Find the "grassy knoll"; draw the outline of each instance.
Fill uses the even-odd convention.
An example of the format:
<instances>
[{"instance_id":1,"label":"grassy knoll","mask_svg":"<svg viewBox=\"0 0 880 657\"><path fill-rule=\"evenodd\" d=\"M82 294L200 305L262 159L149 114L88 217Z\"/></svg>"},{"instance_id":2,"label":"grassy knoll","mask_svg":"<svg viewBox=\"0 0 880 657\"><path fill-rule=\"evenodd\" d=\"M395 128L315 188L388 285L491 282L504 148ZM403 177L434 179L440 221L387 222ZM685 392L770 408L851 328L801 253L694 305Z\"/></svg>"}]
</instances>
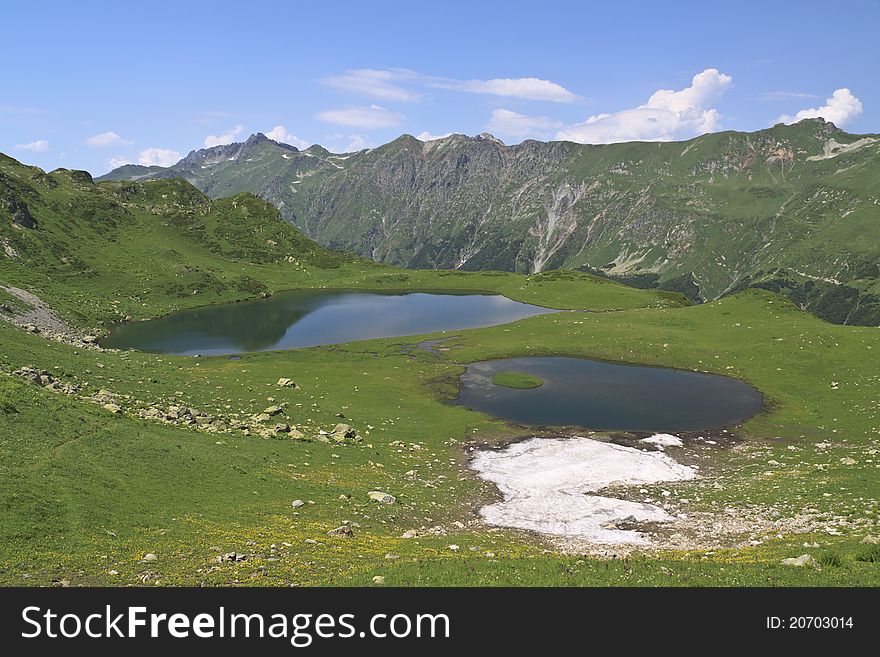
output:
<instances>
[{"instance_id":1,"label":"grassy knoll","mask_svg":"<svg viewBox=\"0 0 880 657\"><path fill-rule=\"evenodd\" d=\"M500 386L518 389L530 389L539 387L543 385L543 380L536 376L525 373L515 372L499 372L492 377L492 384Z\"/></svg>"}]
</instances>

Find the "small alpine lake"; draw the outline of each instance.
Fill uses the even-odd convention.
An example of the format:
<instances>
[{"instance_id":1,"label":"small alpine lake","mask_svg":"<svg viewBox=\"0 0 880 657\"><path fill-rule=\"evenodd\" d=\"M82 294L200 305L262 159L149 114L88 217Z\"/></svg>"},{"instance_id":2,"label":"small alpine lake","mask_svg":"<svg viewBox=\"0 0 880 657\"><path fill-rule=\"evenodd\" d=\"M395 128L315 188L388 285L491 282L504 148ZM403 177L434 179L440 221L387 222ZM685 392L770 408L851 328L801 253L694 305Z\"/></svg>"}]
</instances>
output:
<instances>
[{"instance_id":1,"label":"small alpine lake","mask_svg":"<svg viewBox=\"0 0 880 657\"><path fill-rule=\"evenodd\" d=\"M519 424L538 426L576 426L599 431L686 431L724 427L740 423L760 411L763 406L763 397L756 389L739 380L719 375L666 368L607 362L573 357L526 357L494 360L472 363L461 377L460 397L453 403ZM505 373L528 375L543 382L538 387L517 388L497 384L498 376Z\"/></svg>"},{"instance_id":2,"label":"small alpine lake","mask_svg":"<svg viewBox=\"0 0 880 657\"><path fill-rule=\"evenodd\" d=\"M180 311L152 320L117 324L100 344L105 348L134 349L149 352L188 355L200 354L211 355L300 348L379 338L403 336L490 326L557 311L551 309L514 301L501 295L466 292L369 292L346 290L291 290L278 293L266 299L216 305Z\"/></svg>"}]
</instances>

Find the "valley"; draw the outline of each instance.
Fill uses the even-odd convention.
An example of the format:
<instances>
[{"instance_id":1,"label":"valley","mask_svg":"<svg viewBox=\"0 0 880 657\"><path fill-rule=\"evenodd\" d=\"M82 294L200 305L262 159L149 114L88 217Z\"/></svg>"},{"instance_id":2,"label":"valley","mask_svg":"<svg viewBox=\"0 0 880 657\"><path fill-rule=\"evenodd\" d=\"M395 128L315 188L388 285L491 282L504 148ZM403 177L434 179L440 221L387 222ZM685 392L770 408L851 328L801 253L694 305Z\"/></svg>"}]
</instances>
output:
<instances>
[{"instance_id":1,"label":"valley","mask_svg":"<svg viewBox=\"0 0 880 657\"><path fill-rule=\"evenodd\" d=\"M516 272L406 269L326 249L301 234L269 203L244 192L215 200L181 179L94 182L85 172L59 170L48 173L4 157L0 159L0 187L7 210L0 211L0 284L0 430L0 582L6 585L371 585L377 575L390 585L872 585L880 581L877 517L880 510L880 379L874 365L880 341L877 327L836 325L820 320L773 290L748 288L696 306L676 291L635 288L583 271ZM741 380L763 395L763 408L737 425L681 432L681 446L643 443L646 432L511 423L453 404L468 366L500 358L574 357L709 373ZM99 347L112 326L236 301L283 298L284 290L391 292L479 292L555 310L494 325L278 350L189 355ZM486 521L480 511L501 501L499 489L471 466L474 458L530 438L573 440L592 440L598 453L625 448L699 476L656 479L635 485L597 479L591 495L660 508L664 516L601 530L644 536L643 546L596 544ZM817 563L802 568L781 563L806 553Z\"/></svg>"},{"instance_id":2,"label":"valley","mask_svg":"<svg viewBox=\"0 0 880 657\"><path fill-rule=\"evenodd\" d=\"M880 136L848 134L820 118L747 133L730 131L704 135L684 142L635 142L595 145L528 140L510 147L486 132L475 137L456 134L424 142L406 134L382 146L336 155L316 144L302 150L256 134L241 142L194 151L169 168L126 165L100 178L104 180L143 180L182 177L215 199L247 191L272 202L287 220L321 245L355 253L378 262L409 268L532 273L563 268L578 269L638 286L679 291L695 301L711 300L750 287L769 288L829 322L880 326L878 253L880 204L875 182L880 164Z\"/></svg>"}]
</instances>

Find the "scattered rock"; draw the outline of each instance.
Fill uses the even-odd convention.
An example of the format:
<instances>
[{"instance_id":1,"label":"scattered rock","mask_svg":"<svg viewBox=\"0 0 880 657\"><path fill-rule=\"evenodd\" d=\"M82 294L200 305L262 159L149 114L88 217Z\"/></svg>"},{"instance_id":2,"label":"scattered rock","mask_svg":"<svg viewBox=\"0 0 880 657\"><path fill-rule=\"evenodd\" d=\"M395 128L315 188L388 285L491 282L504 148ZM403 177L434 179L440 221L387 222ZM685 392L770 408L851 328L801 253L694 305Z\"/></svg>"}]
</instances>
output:
<instances>
[{"instance_id":1,"label":"scattered rock","mask_svg":"<svg viewBox=\"0 0 880 657\"><path fill-rule=\"evenodd\" d=\"M343 442L347 440L354 440L358 439L358 433L354 428L347 424L339 423L334 428L329 435L331 439L337 442Z\"/></svg>"},{"instance_id":2,"label":"scattered rock","mask_svg":"<svg viewBox=\"0 0 880 657\"><path fill-rule=\"evenodd\" d=\"M275 433L291 433L291 428L288 424L284 423L277 423L274 428Z\"/></svg>"},{"instance_id":3,"label":"scattered rock","mask_svg":"<svg viewBox=\"0 0 880 657\"><path fill-rule=\"evenodd\" d=\"M865 544L869 544L876 545L880 544L880 536L871 535L867 535L862 539L861 543Z\"/></svg>"},{"instance_id":4,"label":"scattered rock","mask_svg":"<svg viewBox=\"0 0 880 657\"><path fill-rule=\"evenodd\" d=\"M288 378L281 377L278 381L276 385L280 387L286 387L299 388L299 386L292 380Z\"/></svg>"},{"instance_id":5,"label":"scattered rock","mask_svg":"<svg viewBox=\"0 0 880 657\"><path fill-rule=\"evenodd\" d=\"M275 416L281 414L283 409L279 405L274 405L265 409L262 413L268 416Z\"/></svg>"},{"instance_id":6,"label":"scattered rock","mask_svg":"<svg viewBox=\"0 0 880 657\"><path fill-rule=\"evenodd\" d=\"M396 502L396 498L390 494L380 491L369 491L368 496L371 500L386 504L391 504Z\"/></svg>"},{"instance_id":7,"label":"scattered rock","mask_svg":"<svg viewBox=\"0 0 880 657\"><path fill-rule=\"evenodd\" d=\"M295 509L299 508L305 505L305 504L301 499L297 499L292 502L291 506Z\"/></svg>"},{"instance_id":8,"label":"scattered rock","mask_svg":"<svg viewBox=\"0 0 880 657\"><path fill-rule=\"evenodd\" d=\"M815 558L809 554L804 554L798 557L783 559L780 563L782 565L799 567L810 566L816 566L817 562Z\"/></svg>"},{"instance_id":9,"label":"scattered rock","mask_svg":"<svg viewBox=\"0 0 880 657\"><path fill-rule=\"evenodd\" d=\"M122 408L116 404L111 402L103 404L103 408L113 414L118 414L122 413Z\"/></svg>"},{"instance_id":10,"label":"scattered rock","mask_svg":"<svg viewBox=\"0 0 880 657\"><path fill-rule=\"evenodd\" d=\"M354 534L353 530L348 525L343 525L327 532L328 535L333 536L339 536L349 538L353 538Z\"/></svg>"},{"instance_id":11,"label":"scattered rock","mask_svg":"<svg viewBox=\"0 0 880 657\"><path fill-rule=\"evenodd\" d=\"M372 581L374 585L379 586L383 586L385 583L385 577L383 576L377 575L372 578Z\"/></svg>"},{"instance_id":12,"label":"scattered rock","mask_svg":"<svg viewBox=\"0 0 880 657\"><path fill-rule=\"evenodd\" d=\"M158 560L158 556L156 554L152 553L146 553L142 559L142 561L147 562L154 562Z\"/></svg>"},{"instance_id":13,"label":"scattered rock","mask_svg":"<svg viewBox=\"0 0 880 657\"><path fill-rule=\"evenodd\" d=\"M601 526L607 529L627 530L631 530L637 527L639 523L636 517L632 515L630 515L623 518L615 519Z\"/></svg>"}]
</instances>

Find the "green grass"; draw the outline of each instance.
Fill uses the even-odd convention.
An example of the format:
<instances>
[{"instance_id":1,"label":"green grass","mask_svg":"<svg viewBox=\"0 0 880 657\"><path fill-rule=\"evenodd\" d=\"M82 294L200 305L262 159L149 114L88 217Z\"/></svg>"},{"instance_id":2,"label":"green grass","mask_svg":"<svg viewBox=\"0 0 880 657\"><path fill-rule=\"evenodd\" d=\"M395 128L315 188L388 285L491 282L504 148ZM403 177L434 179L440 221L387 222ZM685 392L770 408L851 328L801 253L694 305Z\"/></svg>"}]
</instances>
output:
<instances>
[{"instance_id":1,"label":"green grass","mask_svg":"<svg viewBox=\"0 0 880 657\"><path fill-rule=\"evenodd\" d=\"M363 444L330 446L315 442L204 433L106 413L98 407L8 378L2 379L0 485L4 502L0 524L0 581L7 583L135 583L148 572L164 584L369 584L373 574L388 574L388 583L429 584L689 583L694 584L876 584L880 568L857 556L864 535L875 533L880 485L873 450L878 449L877 376L865 355L880 347L877 331L826 325L767 293L751 293L706 306L616 313L566 313L537 317L498 327L462 332L442 359L410 350L420 337L381 340L297 351L250 354L237 361L75 350L0 324L1 370L32 363L95 389L103 387L153 403L179 402L214 413L258 413L273 400L285 404L285 415L308 435L335 425L339 412L365 436ZM474 510L494 493L463 467L464 446L517 435L521 430L441 401L467 361L496 356L547 353L552 344L562 353L703 369L742 376L767 394L770 409L741 428L750 438L736 450L716 450L713 476L671 485L675 495L691 498L695 509L720 513L730 506L774 509L785 517L814 507L842 536L818 537L821 549L843 555L841 568L793 569L778 566L779 560L808 551L800 543L814 538L795 535L728 553L668 555L627 561L629 571L589 558L572 578L561 564L575 562L544 553L543 541L474 526ZM345 521L359 523L354 540L329 538L325 533ZM215 548L255 555L246 562L214 564ZM401 539L407 528L445 526L447 535ZM384 489L399 498L394 505L371 504L365 493ZM302 389L280 389L273 384L280 376L294 377ZM160 554L160 562L143 564L139 560L145 551ZM292 499L314 500L294 515ZM748 331L752 341L732 339L739 331ZM453 542L463 549L456 555L446 548ZM800 347L811 341L816 348L804 354ZM836 517L852 523L838 528Z\"/></svg>"},{"instance_id":2,"label":"green grass","mask_svg":"<svg viewBox=\"0 0 880 657\"><path fill-rule=\"evenodd\" d=\"M530 374L517 372L499 372L492 377L492 383L495 385L517 389L529 389L539 387L543 385L543 380L536 376Z\"/></svg>"},{"instance_id":3,"label":"green grass","mask_svg":"<svg viewBox=\"0 0 880 657\"><path fill-rule=\"evenodd\" d=\"M876 328L827 325L772 293L752 290L702 306L682 306L680 299L567 272L530 276L489 273L401 271L331 254L305 242L296 264L261 253L255 233L208 218L218 207L200 205L180 226L168 218L173 208L144 212L166 194L191 192L157 183L136 188L116 223L89 233L79 220L31 202L43 232L16 235L20 260L0 260L0 283L29 287L76 326L96 326L124 315L153 316L181 307L292 287L484 290L570 310L485 329L361 342L293 351L196 358L129 352L104 352L59 344L0 322L0 583L7 585L92 584L370 585L372 575L385 574L390 585L584 585L851 585L880 583L880 562L863 537L877 534L880 487L880 378L874 365L880 344ZM723 518L731 508L782 519L807 514L814 519L812 533L779 532L723 549L643 555L621 561L561 556L539 537L484 527L476 511L498 493L466 467L470 447L523 436L529 432L449 403L467 363L491 358L553 354L582 356L714 372L743 378L764 393L768 409L737 429L743 441L732 448L709 449L703 478L663 486L675 499L688 498L688 511ZM138 408L183 404L224 418L242 418L279 403L283 421L300 427L307 439L268 439L241 433L211 433L138 418ZM299 238L247 198L219 208L224 221L282 231L271 240L298 249ZM52 392L8 374L25 364L48 370L61 381L82 386L79 397ZM90 187L55 173L60 182L40 194L69 199L120 194L113 186ZM329 445L314 439L342 421L359 431L362 442ZM219 283L181 297L169 294L174 281L207 274ZM116 393L125 412L116 416L82 398L103 388ZM779 561L808 551L820 560L820 568L784 568ZM435 353L413 348L425 338L442 339L449 350ZM377 504L366 496L373 489L395 495L395 504ZM326 535L345 521L355 528L352 540ZM215 563L216 556L232 551L248 555L245 561ZM149 258L170 249L180 254L179 262ZM441 528L407 540L402 534L414 528ZM295 379L299 389L277 387L280 377ZM140 561L147 551L160 555L157 562ZM232 282L248 276L244 293Z\"/></svg>"}]
</instances>

